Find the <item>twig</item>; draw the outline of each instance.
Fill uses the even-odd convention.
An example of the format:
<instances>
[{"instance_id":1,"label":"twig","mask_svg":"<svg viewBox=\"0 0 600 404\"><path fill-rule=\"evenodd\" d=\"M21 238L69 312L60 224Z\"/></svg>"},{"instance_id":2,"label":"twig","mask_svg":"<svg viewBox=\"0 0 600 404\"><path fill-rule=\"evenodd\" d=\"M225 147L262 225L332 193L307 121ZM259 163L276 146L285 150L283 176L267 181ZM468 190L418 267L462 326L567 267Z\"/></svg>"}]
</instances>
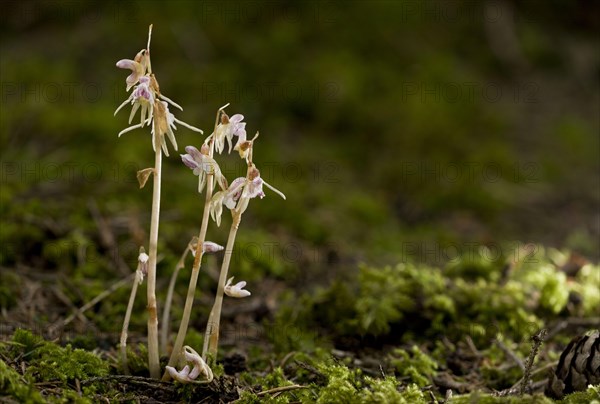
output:
<instances>
[{"instance_id":1,"label":"twig","mask_svg":"<svg viewBox=\"0 0 600 404\"><path fill-rule=\"evenodd\" d=\"M187 245L175 267L174 271L171 277L168 289L167 296L163 313L161 333L161 351L165 354L167 353L168 337L170 326L170 312L175 285L179 271L184 267L187 256L192 246L193 239Z\"/></svg>"},{"instance_id":2,"label":"twig","mask_svg":"<svg viewBox=\"0 0 600 404\"><path fill-rule=\"evenodd\" d=\"M140 385L155 389L156 388L166 391L170 392L174 391L174 385L171 383L167 383L153 379L139 376L115 375L108 375L110 376L95 377L80 381L82 385L87 385L93 383L100 382L104 382L113 380L121 382Z\"/></svg>"},{"instance_id":3,"label":"twig","mask_svg":"<svg viewBox=\"0 0 600 404\"><path fill-rule=\"evenodd\" d=\"M122 256L118 253L119 249L114 235L110 227L106 222L99 209L95 200L91 198L88 202L88 208L97 226L100 237L100 241L104 247L108 250L112 259L114 259L118 270L125 276L129 274L130 272L129 268Z\"/></svg>"},{"instance_id":4,"label":"twig","mask_svg":"<svg viewBox=\"0 0 600 404\"><path fill-rule=\"evenodd\" d=\"M560 321L551 328L547 335L545 339L549 340L558 334L563 330L569 327L600 327L600 317L582 318L575 317L573 318L569 318L565 320Z\"/></svg>"},{"instance_id":5,"label":"twig","mask_svg":"<svg viewBox=\"0 0 600 404\"><path fill-rule=\"evenodd\" d=\"M52 286L52 290L57 298L63 302L66 305L73 310L76 315L77 318L84 323L88 322L87 318L77 311L78 309L73 303L57 286Z\"/></svg>"},{"instance_id":6,"label":"twig","mask_svg":"<svg viewBox=\"0 0 600 404\"><path fill-rule=\"evenodd\" d=\"M530 376L532 377L549 369L556 367L558 363L558 361L554 361L554 362L547 363L547 364L533 371ZM510 388L506 390L511 390L516 392L518 386L522 383L523 379L523 377L522 377Z\"/></svg>"},{"instance_id":7,"label":"twig","mask_svg":"<svg viewBox=\"0 0 600 404\"><path fill-rule=\"evenodd\" d=\"M140 254L138 260L138 266L136 270L129 301L127 307L120 338L120 346L121 358L124 374L129 375L128 361L126 348L128 332L128 329L138 286L142 283L144 277L142 266L147 264L147 262L142 260L142 253L147 259L148 257L144 251L144 247L140 247Z\"/></svg>"},{"instance_id":8,"label":"twig","mask_svg":"<svg viewBox=\"0 0 600 404\"><path fill-rule=\"evenodd\" d=\"M241 212L233 211L233 220L231 225L228 239L222 264L215 302L210 314L205 337L205 341L208 341L206 356L212 357L212 360L216 361L218 348L220 321L225 285L230 262L232 255L237 232L241 219Z\"/></svg>"},{"instance_id":9,"label":"twig","mask_svg":"<svg viewBox=\"0 0 600 404\"><path fill-rule=\"evenodd\" d=\"M263 391L256 393L256 396L264 396L268 394L272 394L284 392L298 389L302 389L307 388L307 386L297 385L291 385L287 386L282 386Z\"/></svg>"},{"instance_id":10,"label":"twig","mask_svg":"<svg viewBox=\"0 0 600 404\"><path fill-rule=\"evenodd\" d=\"M525 371L522 382L519 395L521 396L525 394L526 387L529 383L531 376L531 371L536 356L538 352L540 347L544 340L548 330L546 329L542 329L536 334L532 337L533 345L528 358L527 363L525 366Z\"/></svg>"},{"instance_id":11,"label":"twig","mask_svg":"<svg viewBox=\"0 0 600 404\"><path fill-rule=\"evenodd\" d=\"M494 339L494 341L501 350L516 363L523 372L525 370L525 366L522 360L507 346L501 341L498 339Z\"/></svg>"},{"instance_id":12,"label":"twig","mask_svg":"<svg viewBox=\"0 0 600 404\"><path fill-rule=\"evenodd\" d=\"M116 282L107 289L102 292L93 299L77 310L69 316L61 323L54 325L49 328L50 334L60 327L64 327L74 320L77 316L82 314L86 311L105 298L121 287L129 283L135 275L135 272L127 277Z\"/></svg>"}]
</instances>

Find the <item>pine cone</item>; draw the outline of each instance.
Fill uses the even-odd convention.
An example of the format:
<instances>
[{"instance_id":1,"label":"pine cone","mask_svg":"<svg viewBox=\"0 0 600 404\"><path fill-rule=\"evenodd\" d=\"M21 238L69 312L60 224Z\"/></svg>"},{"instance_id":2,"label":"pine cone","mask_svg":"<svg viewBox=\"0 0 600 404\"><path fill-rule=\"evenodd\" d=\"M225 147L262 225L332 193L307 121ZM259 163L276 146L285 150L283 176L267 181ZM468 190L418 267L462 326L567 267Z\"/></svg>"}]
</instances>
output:
<instances>
[{"instance_id":1,"label":"pine cone","mask_svg":"<svg viewBox=\"0 0 600 404\"><path fill-rule=\"evenodd\" d=\"M546 395L560 400L565 395L577 391L581 391L586 389L589 384L594 385L600 383L600 332L596 330L579 336L573 339L568 345L561 355L559 362L555 371L551 376L545 391Z\"/></svg>"}]
</instances>

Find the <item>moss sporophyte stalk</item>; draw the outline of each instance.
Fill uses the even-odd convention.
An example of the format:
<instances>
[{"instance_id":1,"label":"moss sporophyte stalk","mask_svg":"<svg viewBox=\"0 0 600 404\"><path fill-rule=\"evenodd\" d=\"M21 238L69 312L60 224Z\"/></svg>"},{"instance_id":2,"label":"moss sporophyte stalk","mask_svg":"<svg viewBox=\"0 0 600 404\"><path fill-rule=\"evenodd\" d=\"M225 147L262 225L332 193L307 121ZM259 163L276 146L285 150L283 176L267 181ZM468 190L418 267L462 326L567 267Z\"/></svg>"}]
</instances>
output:
<instances>
[{"instance_id":1,"label":"moss sporophyte stalk","mask_svg":"<svg viewBox=\"0 0 600 404\"><path fill-rule=\"evenodd\" d=\"M237 233L242 215L248 207L250 199L265 196L263 185L285 199L284 194L263 180L258 169L253 162L253 148L259 132L249 141L246 136L246 123L242 114L236 114L230 117L224 111L228 104L218 109L212 134L207 137L199 149L193 146L186 146L186 154L181 155L182 161L198 178L198 193L205 192L204 205L199 234L186 247L177 265L169 286L163 319L160 346L165 354L168 348L170 308L177 275L184 266L189 251L194 257L183 314L163 380L174 378L183 383L194 381L201 376L206 381L212 380L212 372L208 366L216 360L219 336L219 327L224 294L238 298L250 296L250 292L244 289L247 283L243 281L233 284L233 277L228 278L229 267ZM153 192L148 255L141 247L137 274L134 281L121 336L121 352L124 372L127 372L126 344L128 327L138 286L147 275L148 344L148 361L151 378L160 378L158 324L158 307L156 299L157 255L161 194L162 154L169 155L166 137L174 149L178 149L174 131L178 124L202 135L203 131L178 119L169 110L169 106L182 110L179 105L161 93L159 83L151 68L150 47L152 28L150 24L147 46L138 52L133 59L122 59L117 62L117 67L131 70L131 74L126 78L126 92L132 90L130 96L116 109L115 114L128 104L132 106L128 122L132 123L139 110L140 114L139 122L121 131L117 136L149 126L155 158L155 166L138 171L137 178L142 189L153 174ZM209 221L211 217L220 227L223 205L232 212L232 222L221 268L215 300L209 318L201 357L192 347L183 345L188 330L203 254L224 250L219 244L206 240ZM228 143L228 153L236 150L247 166L246 174L229 183L222 172L213 156L215 151L220 154L225 150L225 143ZM176 366L186 361L181 370L177 371ZM213 192L218 184L219 192ZM234 137L237 141L233 147Z\"/></svg>"}]
</instances>

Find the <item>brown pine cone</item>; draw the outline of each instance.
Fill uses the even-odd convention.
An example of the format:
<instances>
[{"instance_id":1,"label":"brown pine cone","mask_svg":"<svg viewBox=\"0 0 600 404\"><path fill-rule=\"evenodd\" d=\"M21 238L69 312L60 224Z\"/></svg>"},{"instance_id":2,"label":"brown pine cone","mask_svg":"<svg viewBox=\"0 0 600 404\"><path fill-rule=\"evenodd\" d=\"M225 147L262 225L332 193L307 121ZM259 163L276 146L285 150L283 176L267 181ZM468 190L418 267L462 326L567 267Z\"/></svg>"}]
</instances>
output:
<instances>
[{"instance_id":1,"label":"brown pine cone","mask_svg":"<svg viewBox=\"0 0 600 404\"><path fill-rule=\"evenodd\" d=\"M578 336L571 341L561 355L559 362L555 371L551 376L545 391L546 395L560 400L564 395L577 391L581 391L586 389L589 384L594 385L600 383L600 333L597 329L582 335Z\"/></svg>"}]
</instances>

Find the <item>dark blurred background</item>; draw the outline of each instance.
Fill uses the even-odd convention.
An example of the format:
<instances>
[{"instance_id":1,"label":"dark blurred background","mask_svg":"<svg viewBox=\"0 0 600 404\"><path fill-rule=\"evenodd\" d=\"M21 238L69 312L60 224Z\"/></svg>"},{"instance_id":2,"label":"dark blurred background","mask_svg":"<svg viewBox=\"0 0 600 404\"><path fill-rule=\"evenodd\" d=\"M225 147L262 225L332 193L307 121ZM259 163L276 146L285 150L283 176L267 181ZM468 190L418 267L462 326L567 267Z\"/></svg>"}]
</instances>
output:
<instances>
[{"instance_id":1,"label":"dark blurred background","mask_svg":"<svg viewBox=\"0 0 600 404\"><path fill-rule=\"evenodd\" d=\"M600 227L599 60L600 3L593 1L335 1L331 2L113 1L8 1L2 2L1 33L1 267L56 271L74 279L115 279L115 261L134 265L138 246L147 243L152 187L138 189L135 172L154 163L149 134L144 128L117 138L117 133L127 126L128 108L113 118L114 109L126 98L125 79L129 72L114 67L117 60L132 57L146 45L148 25L153 22L152 63L163 93L185 108L175 116L211 134L216 109L229 101L228 114L244 113L249 134L261 130L254 157L266 180L287 194L287 202L267 191L267 198L253 201L242 223L234 272L251 281L266 276L297 282L299 276L317 277L322 281L354 269L359 262L427 261L440 264L471 247L485 245L502 255L507 247L529 243L572 249L589 258L598 260ZM164 284L183 248L199 228L203 199L196 194L196 179L173 151L164 166L160 241ZM236 155L220 158L223 171L230 180L245 171ZM201 144L204 137L181 127L175 132L180 146ZM211 224L209 238L224 244L229 223L226 219L219 230ZM103 240L102 223L115 242Z\"/></svg>"}]
</instances>

